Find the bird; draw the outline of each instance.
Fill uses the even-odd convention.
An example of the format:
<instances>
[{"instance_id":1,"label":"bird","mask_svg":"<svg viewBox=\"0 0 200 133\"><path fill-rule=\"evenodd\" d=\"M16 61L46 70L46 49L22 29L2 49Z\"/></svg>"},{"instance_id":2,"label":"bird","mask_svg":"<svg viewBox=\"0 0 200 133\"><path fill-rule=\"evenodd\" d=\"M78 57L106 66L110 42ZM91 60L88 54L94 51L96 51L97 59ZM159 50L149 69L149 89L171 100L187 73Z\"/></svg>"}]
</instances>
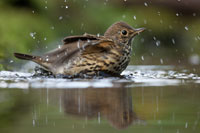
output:
<instances>
[{"instance_id":1,"label":"bird","mask_svg":"<svg viewBox=\"0 0 200 133\"><path fill-rule=\"evenodd\" d=\"M67 75L72 77L93 76L109 76L107 77L119 76L125 70L128 65L130 61L132 50L132 41L134 37L145 30L145 28L139 28L135 29L123 21L120 21L113 24L105 31L104 35L94 35L86 33L82 35L71 36L65 37L63 41L63 45L59 45L59 47L55 49L40 56L36 55L32 55L19 53L14 53L14 56L19 59L32 61L40 65L46 70L50 72L54 75Z\"/></svg>"}]
</instances>

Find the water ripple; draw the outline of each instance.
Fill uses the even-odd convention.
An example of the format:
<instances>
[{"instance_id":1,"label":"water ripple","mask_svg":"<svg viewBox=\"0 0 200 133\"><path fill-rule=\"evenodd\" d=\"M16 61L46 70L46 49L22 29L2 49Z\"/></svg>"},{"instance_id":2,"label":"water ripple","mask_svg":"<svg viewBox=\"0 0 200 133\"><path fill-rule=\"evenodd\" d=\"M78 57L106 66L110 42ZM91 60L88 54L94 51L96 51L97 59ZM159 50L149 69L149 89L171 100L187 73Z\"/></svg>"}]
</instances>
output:
<instances>
[{"instance_id":1,"label":"water ripple","mask_svg":"<svg viewBox=\"0 0 200 133\"><path fill-rule=\"evenodd\" d=\"M33 74L29 73L20 72L2 71L0 73L0 88L18 88L22 89L37 88L35 89L42 88L56 89L55 88L61 89L84 88L101 88L126 87L149 86L173 86L191 84L200 84L200 78L198 74L192 73L189 69L185 69L175 70L175 67L171 66L129 66L122 74L126 78L117 78L113 77L109 78L105 78L97 79L99 78L91 79L66 79L58 78L36 77L32 77Z\"/></svg>"}]
</instances>

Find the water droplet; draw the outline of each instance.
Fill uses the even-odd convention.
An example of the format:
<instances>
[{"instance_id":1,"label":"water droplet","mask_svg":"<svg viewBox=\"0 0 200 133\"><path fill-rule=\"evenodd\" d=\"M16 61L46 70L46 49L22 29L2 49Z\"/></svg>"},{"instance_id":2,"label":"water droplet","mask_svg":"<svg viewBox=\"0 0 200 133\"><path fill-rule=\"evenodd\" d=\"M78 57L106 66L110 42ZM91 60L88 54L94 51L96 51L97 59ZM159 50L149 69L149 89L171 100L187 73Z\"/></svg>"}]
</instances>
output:
<instances>
[{"instance_id":1,"label":"water droplet","mask_svg":"<svg viewBox=\"0 0 200 133\"><path fill-rule=\"evenodd\" d=\"M163 63L163 59L161 57L160 62L162 65Z\"/></svg>"},{"instance_id":2,"label":"water droplet","mask_svg":"<svg viewBox=\"0 0 200 133\"><path fill-rule=\"evenodd\" d=\"M158 16L160 16L160 12L158 10L157 14L158 12Z\"/></svg>"},{"instance_id":3,"label":"water droplet","mask_svg":"<svg viewBox=\"0 0 200 133\"><path fill-rule=\"evenodd\" d=\"M35 12L33 9L32 13L34 14Z\"/></svg>"},{"instance_id":4,"label":"water droplet","mask_svg":"<svg viewBox=\"0 0 200 133\"><path fill-rule=\"evenodd\" d=\"M98 122L100 125L101 121L101 115L99 111L98 113Z\"/></svg>"},{"instance_id":5,"label":"water droplet","mask_svg":"<svg viewBox=\"0 0 200 133\"><path fill-rule=\"evenodd\" d=\"M136 20L136 16L133 16L134 20Z\"/></svg>"},{"instance_id":6,"label":"water droplet","mask_svg":"<svg viewBox=\"0 0 200 133\"><path fill-rule=\"evenodd\" d=\"M186 129L188 127L188 123L186 121L185 126Z\"/></svg>"},{"instance_id":7,"label":"water droplet","mask_svg":"<svg viewBox=\"0 0 200 133\"><path fill-rule=\"evenodd\" d=\"M199 65L200 63L200 57L196 54L194 54L189 57L189 62L194 65Z\"/></svg>"},{"instance_id":8,"label":"water droplet","mask_svg":"<svg viewBox=\"0 0 200 133\"><path fill-rule=\"evenodd\" d=\"M13 63L15 61L11 60L10 59L10 63Z\"/></svg>"},{"instance_id":9,"label":"water droplet","mask_svg":"<svg viewBox=\"0 0 200 133\"><path fill-rule=\"evenodd\" d=\"M144 23L145 24L147 24L147 20L145 18Z\"/></svg>"},{"instance_id":10,"label":"water droplet","mask_svg":"<svg viewBox=\"0 0 200 133\"><path fill-rule=\"evenodd\" d=\"M47 39L45 36L44 40L46 41Z\"/></svg>"},{"instance_id":11,"label":"water droplet","mask_svg":"<svg viewBox=\"0 0 200 133\"><path fill-rule=\"evenodd\" d=\"M172 38L172 43L175 44L175 40L176 39Z\"/></svg>"},{"instance_id":12,"label":"water droplet","mask_svg":"<svg viewBox=\"0 0 200 133\"><path fill-rule=\"evenodd\" d=\"M45 5L45 9L48 9L47 5L46 7Z\"/></svg>"},{"instance_id":13,"label":"water droplet","mask_svg":"<svg viewBox=\"0 0 200 133\"><path fill-rule=\"evenodd\" d=\"M67 9L70 7L66 6L64 7Z\"/></svg>"},{"instance_id":14,"label":"water droplet","mask_svg":"<svg viewBox=\"0 0 200 133\"><path fill-rule=\"evenodd\" d=\"M100 34L98 32L97 37L100 37Z\"/></svg>"},{"instance_id":15,"label":"water droplet","mask_svg":"<svg viewBox=\"0 0 200 133\"><path fill-rule=\"evenodd\" d=\"M49 60L49 58L46 58L47 63Z\"/></svg>"},{"instance_id":16,"label":"water droplet","mask_svg":"<svg viewBox=\"0 0 200 133\"><path fill-rule=\"evenodd\" d=\"M63 18L63 16L61 16L60 15L59 20L62 20Z\"/></svg>"},{"instance_id":17,"label":"water droplet","mask_svg":"<svg viewBox=\"0 0 200 133\"><path fill-rule=\"evenodd\" d=\"M189 31L188 30L190 29L186 26L185 25L185 30Z\"/></svg>"},{"instance_id":18,"label":"water droplet","mask_svg":"<svg viewBox=\"0 0 200 133\"><path fill-rule=\"evenodd\" d=\"M34 35L33 31L32 33L31 31L30 36L33 37Z\"/></svg>"},{"instance_id":19,"label":"water droplet","mask_svg":"<svg viewBox=\"0 0 200 133\"><path fill-rule=\"evenodd\" d=\"M176 13L176 16L179 16L179 13Z\"/></svg>"},{"instance_id":20,"label":"water droplet","mask_svg":"<svg viewBox=\"0 0 200 133\"><path fill-rule=\"evenodd\" d=\"M61 45L58 45L59 50L61 47Z\"/></svg>"},{"instance_id":21,"label":"water droplet","mask_svg":"<svg viewBox=\"0 0 200 133\"><path fill-rule=\"evenodd\" d=\"M64 0L64 2L67 2L67 0Z\"/></svg>"},{"instance_id":22,"label":"water droplet","mask_svg":"<svg viewBox=\"0 0 200 133\"><path fill-rule=\"evenodd\" d=\"M30 35L34 40L35 38L36 32L31 32Z\"/></svg>"},{"instance_id":23,"label":"water droplet","mask_svg":"<svg viewBox=\"0 0 200 133\"><path fill-rule=\"evenodd\" d=\"M159 39L157 42L156 40L156 46L160 46L161 41L160 43Z\"/></svg>"},{"instance_id":24,"label":"water droplet","mask_svg":"<svg viewBox=\"0 0 200 133\"><path fill-rule=\"evenodd\" d=\"M80 42L78 40L77 44L77 48L80 49Z\"/></svg>"},{"instance_id":25,"label":"water droplet","mask_svg":"<svg viewBox=\"0 0 200 133\"><path fill-rule=\"evenodd\" d=\"M56 28L53 26L50 28L53 30Z\"/></svg>"},{"instance_id":26,"label":"water droplet","mask_svg":"<svg viewBox=\"0 0 200 133\"><path fill-rule=\"evenodd\" d=\"M155 40L157 40L155 36L152 38Z\"/></svg>"},{"instance_id":27,"label":"water droplet","mask_svg":"<svg viewBox=\"0 0 200 133\"><path fill-rule=\"evenodd\" d=\"M35 128L35 120L33 119L32 123Z\"/></svg>"},{"instance_id":28,"label":"water droplet","mask_svg":"<svg viewBox=\"0 0 200 133\"><path fill-rule=\"evenodd\" d=\"M144 56L141 56L141 59L144 60Z\"/></svg>"},{"instance_id":29,"label":"water droplet","mask_svg":"<svg viewBox=\"0 0 200 133\"><path fill-rule=\"evenodd\" d=\"M144 3L144 4L147 8L148 4L145 2Z\"/></svg>"},{"instance_id":30,"label":"water droplet","mask_svg":"<svg viewBox=\"0 0 200 133\"><path fill-rule=\"evenodd\" d=\"M126 15L122 15L123 20L125 17L126 19Z\"/></svg>"}]
</instances>

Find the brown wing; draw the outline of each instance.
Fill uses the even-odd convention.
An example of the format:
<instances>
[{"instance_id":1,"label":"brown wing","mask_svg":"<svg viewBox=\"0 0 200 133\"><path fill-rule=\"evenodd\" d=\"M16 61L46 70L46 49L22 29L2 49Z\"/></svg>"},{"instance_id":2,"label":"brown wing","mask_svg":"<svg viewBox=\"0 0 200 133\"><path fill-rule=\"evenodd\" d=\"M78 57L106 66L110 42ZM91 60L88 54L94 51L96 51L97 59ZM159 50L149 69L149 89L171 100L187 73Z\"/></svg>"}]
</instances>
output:
<instances>
[{"instance_id":1,"label":"brown wing","mask_svg":"<svg viewBox=\"0 0 200 133\"><path fill-rule=\"evenodd\" d=\"M65 38L64 37L63 43L64 41L64 45L69 44L75 42L79 40L85 41L90 40L90 41L93 40L99 40L101 37L94 35L85 33L84 35L78 36L69 36Z\"/></svg>"},{"instance_id":2,"label":"brown wing","mask_svg":"<svg viewBox=\"0 0 200 133\"><path fill-rule=\"evenodd\" d=\"M77 51L77 49L81 48L83 44L87 44L89 42L98 40L101 38L99 38L95 35L87 34L83 34L85 35L77 36L72 36L66 37L63 41L64 45L60 45L60 47L43 55L42 57L42 61L44 61L50 63L57 62L55 61L59 60L59 58L71 55L73 53L76 51Z\"/></svg>"},{"instance_id":3,"label":"brown wing","mask_svg":"<svg viewBox=\"0 0 200 133\"><path fill-rule=\"evenodd\" d=\"M94 53L99 53L103 51L108 50L111 48L112 44L114 44L112 40L104 38L105 37L99 37L99 38L93 35L90 35L86 34L88 35L78 36L68 37L64 39L64 45L61 45L60 48L58 48L53 51L49 52L41 57L42 59L41 63L40 64L44 66L45 64L45 67L50 69L53 67L62 66L62 65L67 63L70 60L72 60L78 57L81 57L81 54Z\"/></svg>"},{"instance_id":4,"label":"brown wing","mask_svg":"<svg viewBox=\"0 0 200 133\"><path fill-rule=\"evenodd\" d=\"M63 55L62 57L57 60L55 64L58 65L63 65L61 64L66 63L70 60L77 59L75 58L80 57L81 59L81 55L95 53L99 53L110 50L110 49L114 43L113 42L113 41L106 39L102 39L104 40L94 41L89 41L91 42L85 41L80 41L79 47L78 45L75 50L75 48L74 47L73 51L72 51L68 54L67 55ZM66 46L68 46L67 44ZM73 46L75 46L74 44Z\"/></svg>"},{"instance_id":5,"label":"brown wing","mask_svg":"<svg viewBox=\"0 0 200 133\"><path fill-rule=\"evenodd\" d=\"M104 52L108 51L114 47L114 42L112 40L108 39L102 39L86 46L85 47L85 48L82 52L83 56L85 54L97 53Z\"/></svg>"}]
</instances>

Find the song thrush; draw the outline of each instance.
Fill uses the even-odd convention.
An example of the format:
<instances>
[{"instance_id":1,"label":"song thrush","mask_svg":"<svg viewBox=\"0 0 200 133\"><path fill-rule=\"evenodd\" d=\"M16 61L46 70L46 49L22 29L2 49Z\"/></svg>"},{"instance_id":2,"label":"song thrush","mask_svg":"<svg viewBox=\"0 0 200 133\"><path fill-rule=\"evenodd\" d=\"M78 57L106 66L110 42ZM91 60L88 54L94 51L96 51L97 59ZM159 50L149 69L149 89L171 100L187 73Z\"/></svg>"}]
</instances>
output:
<instances>
[{"instance_id":1,"label":"song thrush","mask_svg":"<svg viewBox=\"0 0 200 133\"><path fill-rule=\"evenodd\" d=\"M131 42L133 37L144 30L144 28L135 29L130 26L124 22L116 22L107 29L103 36L87 34L82 35L78 36L68 36L63 40L64 44L58 48L41 56L30 55L18 53L14 53L15 57L25 60L29 60L33 61L42 66L47 70L51 72L55 75L59 74L73 76L80 76L84 75L95 76L113 76L120 75L127 66L130 61L131 54L132 48Z\"/></svg>"}]
</instances>

